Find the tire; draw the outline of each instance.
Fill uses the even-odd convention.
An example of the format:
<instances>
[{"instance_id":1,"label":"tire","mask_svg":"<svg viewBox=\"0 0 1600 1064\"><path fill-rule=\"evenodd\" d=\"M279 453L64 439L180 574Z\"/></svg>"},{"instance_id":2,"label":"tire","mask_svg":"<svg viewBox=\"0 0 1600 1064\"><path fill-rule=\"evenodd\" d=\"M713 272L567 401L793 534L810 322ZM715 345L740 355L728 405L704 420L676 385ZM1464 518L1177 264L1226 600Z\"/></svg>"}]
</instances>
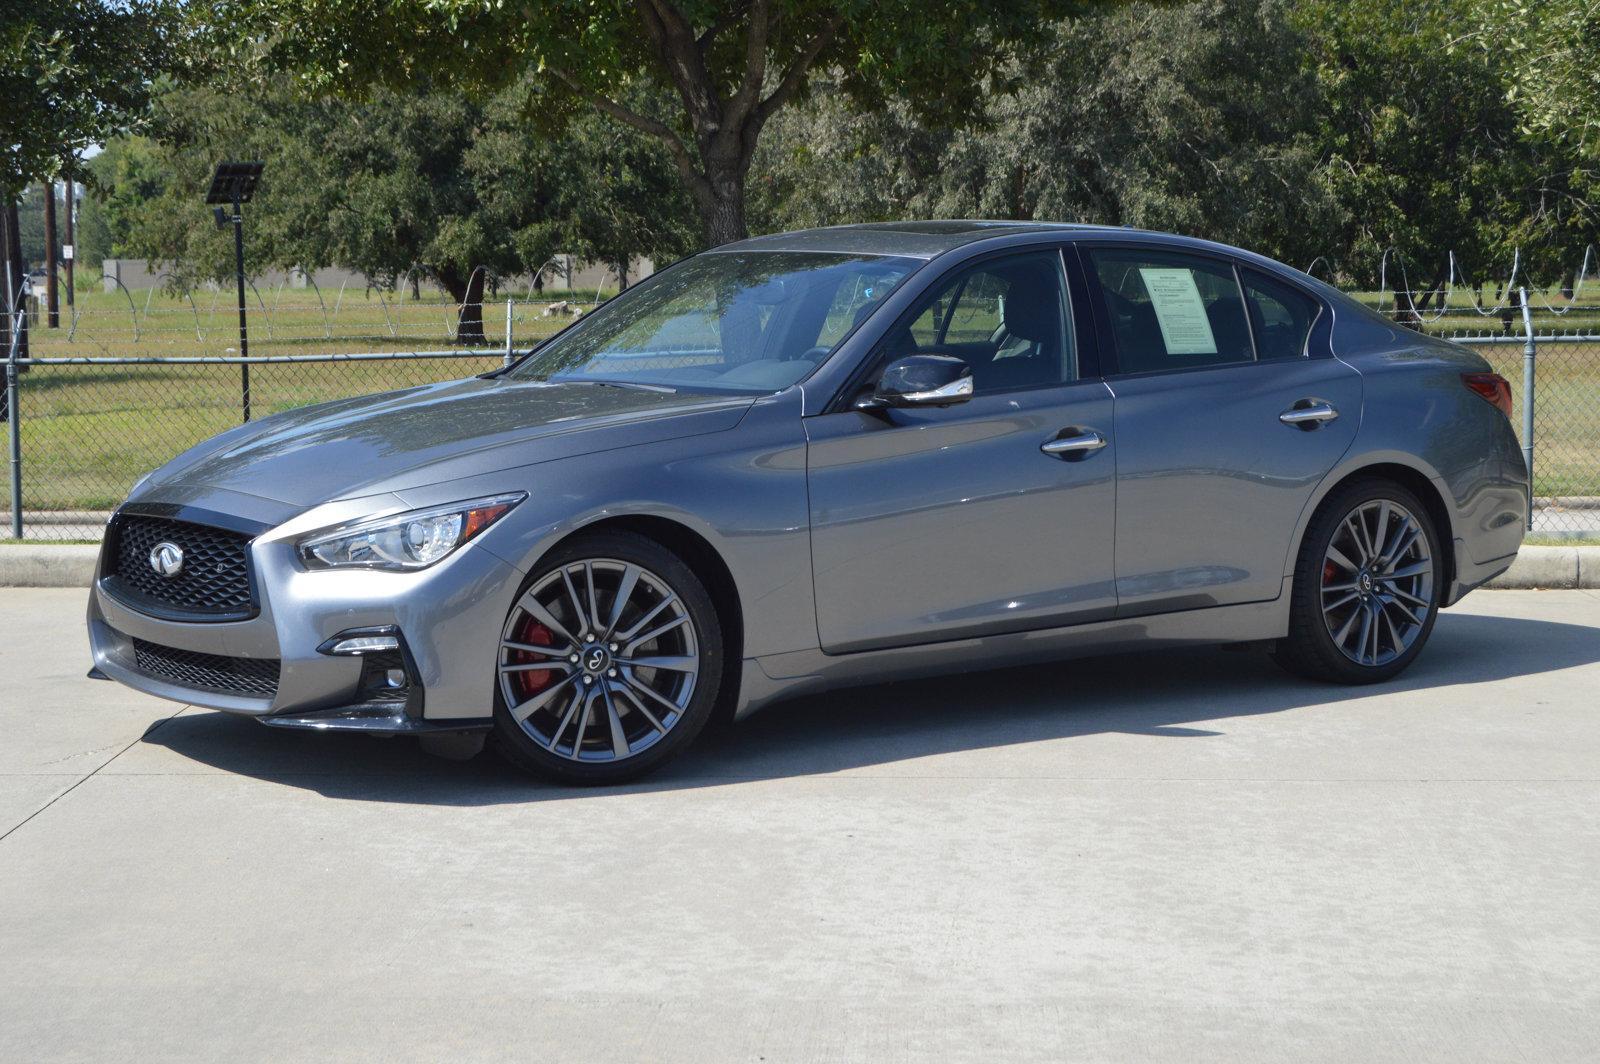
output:
<instances>
[{"instance_id":1,"label":"tire","mask_svg":"<svg viewBox=\"0 0 1600 1064\"><path fill-rule=\"evenodd\" d=\"M1319 508L1307 530L1297 558L1292 585L1289 632L1273 652L1276 660L1289 671L1314 679L1341 684L1378 683L1398 675L1414 661L1426 643L1436 620L1446 575L1435 526L1424 505L1412 492L1390 481L1364 478L1337 489Z\"/></svg>"},{"instance_id":2,"label":"tire","mask_svg":"<svg viewBox=\"0 0 1600 1064\"><path fill-rule=\"evenodd\" d=\"M713 715L724 670L724 639L717 610L702 582L679 556L647 537L624 531L604 531L574 539L545 558L525 582L506 618L496 659L494 729L495 744L512 764L535 775L568 784L599 785L621 783L652 771L691 743Z\"/></svg>"}]
</instances>

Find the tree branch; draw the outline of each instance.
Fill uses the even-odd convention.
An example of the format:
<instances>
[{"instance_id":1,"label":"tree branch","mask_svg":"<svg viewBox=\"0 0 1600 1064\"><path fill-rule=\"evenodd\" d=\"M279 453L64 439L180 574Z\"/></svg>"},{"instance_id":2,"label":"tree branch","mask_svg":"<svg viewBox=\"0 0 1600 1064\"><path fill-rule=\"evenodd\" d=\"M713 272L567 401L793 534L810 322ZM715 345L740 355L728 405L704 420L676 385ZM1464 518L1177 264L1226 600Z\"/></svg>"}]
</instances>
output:
<instances>
[{"instance_id":1,"label":"tree branch","mask_svg":"<svg viewBox=\"0 0 1600 1064\"><path fill-rule=\"evenodd\" d=\"M722 109L716 86L712 81L692 27L669 0L635 0L635 5L656 53L679 90L696 133L714 132L721 123Z\"/></svg>"},{"instance_id":2,"label":"tree branch","mask_svg":"<svg viewBox=\"0 0 1600 1064\"><path fill-rule=\"evenodd\" d=\"M766 53L771 19L768 0L753 0L750 9L750 25L747 37L745 68L740 86L726 110L725 127L739 128L758 100L765 76Z\"/></svg>"},{"instance_id":3,"label":"tree branch","mask_svg":"<svg viewBox=\"0 0 1600 1064\"><path fill-rule=\"evenodd\" d=\"M721 33L739 21L747 7L745 3L729 4L727 9L697 38L696 44L703 55Z\"/></svg>"},{"instance_id":4,"label":"tree branch","mask_svg":"<svg viewBox=\"0 0 1600 1064\"><path fill-rule=\"evenodd\" d=\"M836 13L806 45L785 72L778 85L755 109L752 117L757 131L771 115L793 97L803 82L807 73L818 57L834 40L843 21L843 15Z\"/></svg>"},{"instance_id":5,"label":"tree branch","mask_svg":"<svg viewBox=\"0 0 1600 1064\"><path fill-rule=\"evenodd\" d=\"M656 137L664 142L683 175L692 181L704 179L694 165L694 158L680 137L665 123L632 110L607 96L586 87L579 80L560 68L550 67L551 72L581 97L603 113L642 132Z\"/></svg>"}]
</instances>

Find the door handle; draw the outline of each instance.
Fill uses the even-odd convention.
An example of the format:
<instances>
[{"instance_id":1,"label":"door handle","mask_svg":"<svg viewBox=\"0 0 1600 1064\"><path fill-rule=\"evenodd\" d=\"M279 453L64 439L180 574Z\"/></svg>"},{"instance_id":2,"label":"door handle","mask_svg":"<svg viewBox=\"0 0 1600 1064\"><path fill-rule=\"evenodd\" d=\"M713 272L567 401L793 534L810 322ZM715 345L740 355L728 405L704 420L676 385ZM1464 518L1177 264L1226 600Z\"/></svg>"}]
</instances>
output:
<instances>
[{"instance_id":1,"label":"door handle","mask_svg":"<svg viewBox=\"0 0 1600 1064\"><path fill-rule=\"evenodd\" d=\"M1055 438L1041 444L1041 452L1067 460L1081 459L1089 456L1105 447L1108 441L1099 431L1090 429L1080 431L1073 435Z\"/></svg>"},{"instance_id":2,"label":"door handle","mask_svg":"<svg viewBox=\"0 0 1600 1064\"><path fill-rule=\"evenodd\" d=\"M1333 421L1339 416L1338 411L1328 402L1316 399L1302 399L1289 409L1279 414L1279 419L1282 423L1308 430L1313 429L1324 423Z\"/></svg>"}]
</instances>

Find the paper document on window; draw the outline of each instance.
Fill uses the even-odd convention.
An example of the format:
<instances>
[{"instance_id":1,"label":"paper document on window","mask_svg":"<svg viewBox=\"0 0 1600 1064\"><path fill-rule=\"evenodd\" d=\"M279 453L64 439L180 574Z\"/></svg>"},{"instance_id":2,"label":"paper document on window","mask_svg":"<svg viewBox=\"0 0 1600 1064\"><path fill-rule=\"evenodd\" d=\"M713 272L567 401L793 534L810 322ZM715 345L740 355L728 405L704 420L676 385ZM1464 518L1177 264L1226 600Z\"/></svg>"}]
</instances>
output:
<instances>
[{"instance_id":1,"label":"paper document on window","mask_svg":"<svg viewBox=\"0 0 1600 1064\"><path fill-rule=\"evenodd\" d=\"M1168 353L1173 355L1194 354L1214 354L1218 351L1205 306L1191 270L1184 268L1162 268L1146 267L1139 270L1149 295Z\"/></svg>"}]
</instances>

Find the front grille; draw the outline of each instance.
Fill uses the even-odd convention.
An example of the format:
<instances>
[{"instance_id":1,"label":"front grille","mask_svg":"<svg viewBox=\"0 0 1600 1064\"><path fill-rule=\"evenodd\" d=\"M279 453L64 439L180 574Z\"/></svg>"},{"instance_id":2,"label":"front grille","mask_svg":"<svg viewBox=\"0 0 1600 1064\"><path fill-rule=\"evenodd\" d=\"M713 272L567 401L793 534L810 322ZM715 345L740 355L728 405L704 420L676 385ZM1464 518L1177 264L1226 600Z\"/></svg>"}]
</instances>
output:
<instances>
[{"instance_id":1,"label":"front grille","mask_svg":"<svg viewBox=\"0 0 1600 1064\"><path fill-rule=\"evenodd\" d=\"M132 643L136 667L142 672L185 688L211 690L221 693L272 698L277 692L280 670L280 660L230 657L172 648L134 638Z\"/></svg>"},{"instance_id":2,"label":"front grille","mask_svg":"<svg viewBox=\"0 0 1600 1064\"><path fill-rule=\"evenodd\" d=\"M249 536L231 530L156 517L120 515L112 528L112 556L107 567L107 588L128 604L156 614L169 614L209 620L240 619L254 615L248 558ZM164 541L173 543L183 551L183 564L176 576L163 576L151 566L151 550Z\"/></svg>"}]
</instances>

